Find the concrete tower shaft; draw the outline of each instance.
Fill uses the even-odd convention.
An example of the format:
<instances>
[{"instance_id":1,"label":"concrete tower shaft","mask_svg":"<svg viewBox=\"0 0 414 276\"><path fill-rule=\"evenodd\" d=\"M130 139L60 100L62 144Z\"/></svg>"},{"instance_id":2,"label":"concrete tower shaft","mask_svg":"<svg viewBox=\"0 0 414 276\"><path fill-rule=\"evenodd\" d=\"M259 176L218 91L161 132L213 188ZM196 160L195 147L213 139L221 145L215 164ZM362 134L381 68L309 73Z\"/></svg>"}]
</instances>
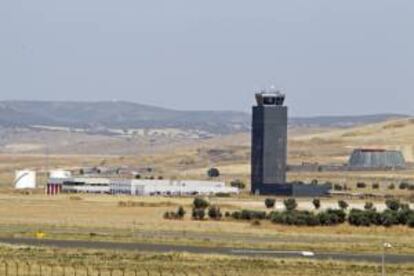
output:
<instances>
[{"instance_id":1,"label":"concrete tower shaft","mask_svg":"<svg viewBox=\"0 0 414 276\"><path fill-rule=\"evenodd\" d=\"M288 114L288 108L284 105L285 96L279 92L268 92L264 91L256 95L257 106L253 106L252 112L253 116L252 125L252 144L251 167L251 192L260 194L271 193L276 190L278 185L286 183L287 151L287 136Z\"/></svg>"}]
</instances>

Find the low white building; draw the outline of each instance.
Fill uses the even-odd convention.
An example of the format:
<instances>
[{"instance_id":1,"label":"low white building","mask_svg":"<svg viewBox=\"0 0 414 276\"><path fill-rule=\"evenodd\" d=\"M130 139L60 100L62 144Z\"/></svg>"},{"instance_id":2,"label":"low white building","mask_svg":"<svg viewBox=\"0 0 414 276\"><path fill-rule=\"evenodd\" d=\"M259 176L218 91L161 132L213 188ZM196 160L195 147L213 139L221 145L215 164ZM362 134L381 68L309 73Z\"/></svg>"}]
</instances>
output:
<instances>
[{"instance_id":1,"label":"low white building","mask_svg":"<svg viewBox=\"0 0 414 276\"><path fill-rule=\"evenodd\" d=\"M48 194L57 194L61 192L66 193L96 193L115 194L138 195L148 196L151 195L174 195L178 196L183 195L200 195L229 194L239 194L239 188L226 187L224 182L205 181L193 180L154 180L122 179L75 177L73 178L50 178L46 190Z\"/></svg>"},{"instance_id":2,"label":"low white building","mask_svg":"<svg viewBox=\"0 0 414 276\"><path fill-rule=\"evenodd\" d=\"M48 182L48 186L47 193L50 193L54 194L62 192L65 193L110 193L110 187L111 179L105 178L88 178L86 177L82 178L78 178L49 178ZM52 187L50 191L49 187ZM56 188L58 191L60 192L56 192Z\"/></svg>"},{"instance_id":3,"label":"low white building","mask_svg":"<svg viewBox=\"0 0 414 276\"><path fill-rule=\"evenodd\" d=\"M222 193L229 194L238 194L239 192L238 188L226 187L224 182L203 181L193 180L112 180L110 186L110 193L115 194L144 195L205 195Z\"/></svg>"}]
</instances>

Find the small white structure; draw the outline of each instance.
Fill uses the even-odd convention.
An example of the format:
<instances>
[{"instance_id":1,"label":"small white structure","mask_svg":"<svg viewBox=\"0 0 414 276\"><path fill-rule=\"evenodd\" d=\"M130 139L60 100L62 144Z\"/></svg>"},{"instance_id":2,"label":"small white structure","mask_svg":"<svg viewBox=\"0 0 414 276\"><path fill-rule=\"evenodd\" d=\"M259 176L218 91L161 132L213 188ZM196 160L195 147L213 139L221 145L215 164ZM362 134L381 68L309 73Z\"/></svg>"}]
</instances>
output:
<instances>
[{"instance_id":1,"label":"small white structure","mask_svg":"<svg viewBox=\"0 0 414 276\"><path fill-rule=\"evenodd\" d=\"M226 187L224 182L203 181L193 180L112 180L110 184L110 193L113 194L146 195L210 195L222 193L225 194L238 194L240 189L232 187Z\"/></svg>"},{"instance_id":2,"label":"small white structure","mask_svg":"<svg viewBox=\"0 0 414 276\"><path fill-rule=\"evenodd\" d=\"M18 170L20 171L16 171L14 184L16 189L32 189L36 188L36 172L31 170Z\"/></svg>"},{"instance_id":3,"label":"small white structure","mask_svg":"<svg viewBox=\"0 0 414 276\"><path fill-rule=\"evenodd\" d=\"M62 170L51 170L49 173L49 178L54 179L62 179L69 178L71 177L71 173L70 171Z\"/></svg>"}]
</instances>

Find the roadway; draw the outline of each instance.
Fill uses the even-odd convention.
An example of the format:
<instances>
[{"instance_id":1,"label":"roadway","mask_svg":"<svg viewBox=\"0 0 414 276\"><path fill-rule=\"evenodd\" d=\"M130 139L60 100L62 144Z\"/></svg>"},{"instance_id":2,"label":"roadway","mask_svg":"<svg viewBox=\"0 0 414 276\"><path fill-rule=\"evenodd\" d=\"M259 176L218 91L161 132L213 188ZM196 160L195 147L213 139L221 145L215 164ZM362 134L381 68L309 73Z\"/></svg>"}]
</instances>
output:
<instances>
[{"instance_id":1,"label":"roadway","mask_svg":"<svg viewBox=\"0 0 414 276\"><path fill-rule=\"evenodd\" d=\"M323 252L280 251L245 248L215 247L209 247L185 245L153 244L155 243L129 243L117 242L95 241L65 240L38 239L28 238L14 238L0 237L0 243L15 245L40 246L59 248L78 249L76 248L106 250L122 250L144 252L169 253L172 252L185 252L197 254L214 254L236 256L251 257L260 258L258 257L277 258L303 258L319 260L328 260L358 262L381 262L381 254L366 253L357 254L357 253ZM414 255L407 255L387 254L386 259L387 263L399 264L402 263L414 263Z\"/></svg>"}]
</instances>

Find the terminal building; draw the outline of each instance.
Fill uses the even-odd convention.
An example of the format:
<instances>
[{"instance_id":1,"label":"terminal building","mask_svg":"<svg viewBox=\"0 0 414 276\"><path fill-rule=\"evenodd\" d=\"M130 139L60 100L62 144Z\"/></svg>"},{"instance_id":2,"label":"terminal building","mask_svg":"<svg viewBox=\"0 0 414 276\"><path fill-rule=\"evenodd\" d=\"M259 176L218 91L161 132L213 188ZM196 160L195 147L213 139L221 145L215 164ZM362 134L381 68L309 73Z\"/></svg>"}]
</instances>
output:
<instances>
[{"instance_id":1,"label":"terminal building","mask_svg":"<svg viewBox=\"0 0 414 276\"><path fill-rule=\"evenodd\" d=\"M47 185L46 194L53 195L63 193L84 193L124 195L145 196L161 195L170 196L212 195L223 194L238 194L240 189L232 187L227 187L224 182L205 181L193 180L155 180L133 179L121 179L76 177L72 178L50 178Z\"/></svg>"},{"instance_id":2,"label":"terminal building","mask_svg":"<svg viewBox=\"0 0 414 276\"><path fill-rule=\"evenodd\" d=\"M286 179L287 163L288 113L288 107L284 105L285 95L274 89L269 91L262 91L256 94L256 104L252 109L252 129L251 152L251 193L255 194L264 195L299 196L320 196L328 194L330 187L327 185L319 185L295 183L287 183Z\"/></svg>"}]
</instances>

